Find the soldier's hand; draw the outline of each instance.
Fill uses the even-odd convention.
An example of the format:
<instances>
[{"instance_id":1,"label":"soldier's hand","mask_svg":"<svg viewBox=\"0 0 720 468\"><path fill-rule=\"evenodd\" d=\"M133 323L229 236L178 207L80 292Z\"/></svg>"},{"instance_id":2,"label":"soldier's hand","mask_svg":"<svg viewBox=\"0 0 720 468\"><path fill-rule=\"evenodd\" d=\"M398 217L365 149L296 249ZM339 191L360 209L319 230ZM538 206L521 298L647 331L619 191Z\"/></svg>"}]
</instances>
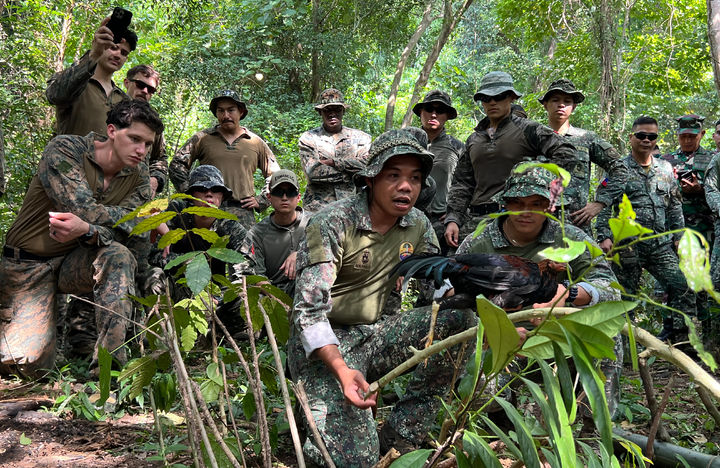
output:
<instances>
[{"instance_id":1,"label":"soldier's hand","mask_svg":"<svg viewBox=\"0 0 720 468\"><path fill-rule=\"evenodd\" d=\"M290 280L294 280L296 276L296 266L297 252L291 252L283 263L280 268L283 272Z\"/></svg>"},{"instance_id":2,"label":"soldier's hand","mask_svg":"<svg viewBox=\"0 0 720 468\"><path fill-rule=\"evenodd\" d=\"M158 179L155 177L150 177L151 197L151 198L155 198L156 193L159 185Z\"/></svg>"},{"instance_id":3,"label":"soldier's hand","mask_svg":"<svg viewBox=\"0 0 720 468\"><path fill-rule=\"evenodd\" d=\"M583 226L588 223L594 218L601 212L605 204L598 202L591 202L581 209L571 213L571 215L573 222L576 226Z\"/></svg>"},{"instance_id":4,"label":"soldier's hand","mask_svg":"<svg viewBox=\"0 0 720 468\"><path fill-rule=\"evenodd\" d=\"M335 166L335 161L332 159L324 158L320 158L319 161L322 164L327 165L333 167Z\"/></svg>"},{"instance_id":5,"label":"soldier's hand","mask_svg":"<svg viewBox=\"0 0 720 468\"><path fill-rule=\"evenodd\" d=\"M446 241L450 246L454 247L458 247L459 228L458 223L452 222L447 223L444 236Z\"/></svg>"},{"instance_id":6,"label":"soldier's hand","mask_svg":"<svg viewBox=\"0 0 720 468\"><path fill-rule=\"evenodd\" d=\"M369 385L365 379L362 373L355 369L347 367L338 374L338 378L340 382L346 402L361 409L366 409L376 406L377 393L366 398L366 393L369 389Z\"/></svg>"},{"instance_id":7,"label":"soldier's hand","mask_svg":"<svg viewBox=\"0 0 720 468\"><path fill-rule=\"evenodd\" d=\"M611 239L607 238L602 241L599 245L604 252L607 253L611 251L613 247L613 242Z\"/></svg>"},{"instance_id":8,"label":"soldier's hand","mask_svg":"<svg viewBox=\"0 0 720 468\"><path fill-rule=\"evenodd\" d=\"M690 178L686 178L684 177L680 179L681 189L684 194L695 194L702 193L703 189L698 180L697 176L694 172L690 174Z\"/></svg>"},{"instance_id":9,"label":"soldier's hand","mask_svg":"<svg viewBox=\"0 0 720 468\"><path fill-rule=\"evenodd\" d=\"M241 202L241 207L247 209L255 209L260 207L258 200L254 197L247 197L240 200Z\"/></svg>"},{"instance_id":10,"label":"soldier's hand","mask_svg":"<svg viewBox=\"0 0 720 468\"><path fill-rule=\"evenodd\" d=\"M51 238L62 243L72 241L89 232L90 225L77 216L72 213L67 212L63 213L49 212L49 233Z\"/></svg>"},{"instance_id":11,"label":"soldier's hand","mask_svg":"<svg viewBox=\"0 0 720 468\"><path fill-rule=\"evenodd\" d=\"M101 57L105 50L114 44L113 41L114 37L112 31L105 25L110 21L110 17L106 17L101 23L100 27L95 31L90 52L90 58L96 61Z\"/></svg>"}]
</instances>

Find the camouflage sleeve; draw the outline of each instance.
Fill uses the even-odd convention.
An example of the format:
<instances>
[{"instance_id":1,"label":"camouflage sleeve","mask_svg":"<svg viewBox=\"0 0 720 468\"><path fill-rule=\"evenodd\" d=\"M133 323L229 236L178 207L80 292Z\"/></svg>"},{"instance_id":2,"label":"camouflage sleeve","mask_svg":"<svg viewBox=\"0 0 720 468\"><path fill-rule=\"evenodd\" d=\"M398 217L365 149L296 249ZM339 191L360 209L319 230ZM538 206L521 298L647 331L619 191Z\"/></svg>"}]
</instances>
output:
<instances>
[{"instance_id":1,"label":"camouflage sleeve","mask_svg":"<svg viewBox=\"0 0 720 468\"><path fill-rule=\"evenodd\" d=\"M232 219L221 219L216 222L218 223L217 232L220 236L228 236L229 240L227 246L228 249L234 250L239 252L245 239L248 235L248 232L240 222Z\"/></svg>"},{"instance_id":2,"label":"camouflage sleeve","mask_svg":"<svg viewBox=\"0 0 720 468\"><path fill-rule=\"evenodd\" d=\"M720 153L716 153L712 159L705 174L705 192L706 200L713 214L716 216L720 215L720 168L718 167L720 164Z\"/></svg>"},{"instance_id":3,"label":"camouflage sleeve","mask_svg":"<svg viewBox=\"0 0 720 468\"><path fill-rule=\"evenodd\" d=\"M250 266L251 266L255 275L266 276L265 259L262 243L258 242L257 230L254 225L247 234L241 247L240 251L246 258Z\"/></svg>"},{"instance_id":4,"label":"camouflage sleeve","mask_svg":"<svg viewBox=\"0 0 720 468\"><path fill-rule=\"evenodd\" d=\"M310 132L304 132L299 139L299 153L301 162L309 183L341 183L344 179L341 169L321 163L319 159L333 159L332 155L321 153L314 141L314 135Z\"/></svg>"},{"instance_id":5,"label":"camouflage sleeve","mask_svg":"<svg viewBox=\"0 0 720 468\"><path fill-rule=\"evenodd\" d=\"M613 215L616 205L612 204L604 207L598 215L596 219L596 237L599 243L606 239L610 239L613 240L612 232L609 226L609 220Z\"/></svg>"},{"instance_id":6,"label":"camouflage sleeve","mask_svg":"<svg viewBox=\"0 0 720 468\"><path fill-rule=\"evenodd\" d=\"M428 218L421 212L418 212L419 216L425 227L422 239L416 251L418 253L427 253L436 254L440 253L439 241L432 225Z\"/></svg>"},{"instance_id":7,"label":"camouflage sleeve","mask_svg":"<svg viewBox=\"0 0 720 468\"><path fill-rule=\"evenodd\" d=\"M528 124L525 128L525 136L528 142L539 155L543 155L550 161L562 167L570 167L574 164L576 157L576 149L566 138L562 137L546 126L528 119L522 119Z\"/></svg>"},{"instance_id":8,"label":"camouflage sleeve","mask_svg":"<svg viewBox=\"0 0 720 468\"><path fill-rule=\"evenodd\" d=\"M470 156L472 145L468 140L464 150L459 159L453 177L447 200L447 215L443 224L454 222L461 227L463 218L473 196L476 186L475 178Z\"/></svg>"},{"instance_id":9,"label":"camouflage sleeve","mask_svg":"<svg viewBox=\"0 0 720 468\"><path fill-rule=\"evenodd\" d=\"M263 150L259 156L258 167L260 168L265 179L265 184L259 195L255 197L258 202L259 206L256 210L259 211L263 211L271 205L268 197L269 193L269 186L271 174L281 169L273 152L264 140L261 139Z\"/></svg>"},{"instance_id":10,"label":"camouflage sleeve","mask_svg":"<svg viewBox=\"0 0 720 468\"><path fill-rule=\"evenodd\" d=\"M148 162L150 174L150 177L153 177L157 179L158 183L157 193L162 192L166 183L168 171L168 166L166 154L166 147L163 133L159 133L156 137L150 153Z\"/></svg>"},{"instance_id":11,"label":"camouflage sleeve","mask_svg":"<svg viewBox=\"0 0 720 468\"><path fill-rule=\"evenodd\" d=\"M369 156L369 149L371 142L371 136L358 130L354 130L352 135L353 145L356 149L350 157L340 158L335 160L335 168L351 177L358 172L366 167Z\"/></svg>"},{"instance_id":12,"label":"camouflage sleeve","mask_svg":"<svg viewBox=\"0 0 720 468\"><path fill-rule=\"evenodd\" d=\"M591 297L591 301L587 306L592 306L599 302L617 300L621 299L618 291L609 285L617 280L609 264L603 258L594 263L588 250L585 250L582 254L571 261L569 265L574 278L580 280L578 286L583 288ZM586 241L596 244L589 236L579 229L572 226L568 225L565 232L567 237L576 241Z\"/></svg>"},{"instance_id":13,"label":"camouflage sleeve","mask_svg":"<svg viewBox=\"0 0 720 468\"><path fill-rule=\"evenodd\" d=\"M598 137L589 145L589 153L590 161L604 169L607 175L608 181L606 185L598 187L595 197L595 201L601 203L607 207L611 205L613 201L621 198L623 192L624 182L628 177L628 170L622 160L621 156L611 144Z\"/></svg>"},{"instance_id":14,"label":"camouflage sleeve","mask_svg":"<svg viewBox=\"0 0 720 468\"><path fill-rule=\"evenodd\" d=\"M191 137L176 153L169 166L169 176L171 181L177 192L187 192L189 181L189 175L192 164L197 157L197 147L205 133L203 132L198 132Z\"/></svg>"},{"instance_id":15,"label":"camouflage sleeve","mask_svg":"<svg viewBox=\"0 0 720 468\"><path fill-rule=\"evenodd\" d=\"M124 241L138 220L129 221L113 228L115 223L135 208L150 200L149 172L146 165L142 162L138 167L141 172L138 184L134 190L130 190L119 206L103 205L96 200L86 178L82 157L85 148L79 147L78 140L66 137L59 137L52 140L46 148L38 168L38 176L48 196L59 211L73 213L85 221L95 226L98 232L98 245L107 245L114 240Z\"/></svg>"},{"instance_id":16,"label":"camouflage sleeve","mask_svg":"<svg viewBox=\"0 0 720 468\"><path fill-rule=\"evenodd\" d=\"M63 71L54 74L48 81L48 86L46 90L46 98L50 104L63 106L71 104L85 89L96 68L97 62L91 59L88 51L83 55L79 61Z\"/></svg>"},{"instance_id":17,"label":"camouflage sleeve","mask_svg":"<svg viewBox=\"0 0 720 468\"><path fill-rule=\"evenodd\" d=\"M676 183L672 185L670 200L666 208L666 230L672 230L681 229L685 227L684 217L682 209L682 196ZM673 241L679 241L682 236L681 232L673 235Z\"/></svg>"}]
</instances>

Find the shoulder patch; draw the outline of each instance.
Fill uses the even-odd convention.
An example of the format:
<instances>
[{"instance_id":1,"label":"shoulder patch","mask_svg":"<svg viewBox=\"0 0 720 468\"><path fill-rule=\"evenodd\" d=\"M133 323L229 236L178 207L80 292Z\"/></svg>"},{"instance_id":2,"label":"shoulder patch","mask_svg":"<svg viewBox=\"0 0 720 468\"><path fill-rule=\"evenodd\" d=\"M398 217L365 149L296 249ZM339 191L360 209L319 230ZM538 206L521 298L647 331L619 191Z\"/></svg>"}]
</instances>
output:
<instances>
[{"instance_id":1,"label":"shoulder patch","mask_svg":"<svg viewBox=\"0 0 720 468\"><path fill-rule=\"evenodd\" d=\"M406 258L412 255L414 251L414 247L412 243L406 241L401 244L399 250L399 260L402 261Z\"/></svg>"}]
</instances>

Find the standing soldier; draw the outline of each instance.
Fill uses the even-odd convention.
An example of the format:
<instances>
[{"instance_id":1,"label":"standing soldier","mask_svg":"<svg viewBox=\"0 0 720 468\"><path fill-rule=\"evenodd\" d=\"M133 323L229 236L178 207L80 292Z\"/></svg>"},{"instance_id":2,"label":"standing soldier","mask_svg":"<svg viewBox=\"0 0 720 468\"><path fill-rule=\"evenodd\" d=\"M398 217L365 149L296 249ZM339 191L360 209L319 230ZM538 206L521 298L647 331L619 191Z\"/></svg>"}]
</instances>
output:
<instances>
[{"instance_id":1,"label":"standing soldier","mask_svg":"<svg viewBox=\"0 0 720 468\"><path fill-rule=\"evenodd\" d=\"M303 133L299 140L299 154L308 182L303 200L303 208L309 212L316 212L325 205L352 195L356 192L352 179L354 175L365 167L371 140L371 136L362 131L342 126L342 121L345 111L349 106L344 101L343 96L339 90L331 88L323 91L320 96L320 101L315 107L323 122L321 126Z\"/></svg>"},{"instance_id":2,"label":"standing soldier","mask_svg":"<svg viewBox=\"0 0 720 468\"><path fill-rule=\"evenodd\" d=\"M210 102L209 109L217 117L218 124L195 134L178 150L170 164L169 171L170 178L177 191L187 192L190 169L195 161L217 167L222 174L225 182L232 192L231 198L226 201L226 210L236 215L245 228L249 229L255 222L254 212L264 210L269 204L266 187L260 195L255 196L254 173L259 169L267 181L273 172L280 169L272 151L260 137L238 123L248 115L248 110L235 91L225 90L218 93Z\"/></svg>"},{"instance_id":3,"label":"standing soldier","mask_svg":"<svg viewBox=\"0 0 720 468\"><path fill-rule=\"evenodd\" d=\"M570 124L570 117L578 104L584 101L585 97L570 80L560 79L551 83L547 91L539 100L547 111L549 127L562 136L576 148L576 158L568 164L562 164L572 177L569 185L563 193L566 212L573 223L591 236L591 221L603 208L612 204L613 200L618 199L622 193L621 183L627 175L625 166L621 161L619 154L612 145L593 132L575 127ZM607 172L609 181L597 189L594 202L588 203L591 173L591 162L599 166Z\"/></svg>"}]
</instances>

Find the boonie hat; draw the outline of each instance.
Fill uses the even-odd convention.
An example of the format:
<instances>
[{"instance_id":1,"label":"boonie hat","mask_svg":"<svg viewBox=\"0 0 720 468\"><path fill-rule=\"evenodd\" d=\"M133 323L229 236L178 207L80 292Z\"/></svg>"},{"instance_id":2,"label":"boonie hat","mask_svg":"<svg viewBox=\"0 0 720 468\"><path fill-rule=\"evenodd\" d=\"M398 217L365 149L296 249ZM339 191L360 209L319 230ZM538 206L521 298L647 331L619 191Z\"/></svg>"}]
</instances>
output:
<instances>
[{"instance_id":1,"label":"boonie hat","mask_svg":"<svg viewBox=\"0 0 720 468\"><path fill-rule=\"evenodd\" d=\"M200 188L206 190L218 187L223 188L227 197L232 196L232 190L225 185L223 177L220 171L217 167L210 165L200 165L191 171L189 178L189 187L186 193L191 194L196 189Z\"/></svg>"},{"instance_id":2,"label":"boonie hat","mask_svg":"<svg viewBox=\"0 0 720 468\"><path fill-rule=\"evenodd\" d=\"M313 107L319 111L329 106L338 105L342 105L345 109L349 108L349 105L345 103L342 93L337 89L333 88L330 88L325 90L321 93L319 102Z\"/></svg>"},{"instance_id":3,"label":"boonie hat","mask_svg":"<svg viewBox=\"0 0 720 468\"><path fill-rule=\"evenodd\" d=\"M577 90L573 82L567 79L561 78L551 83L548 89L538 101L542 104L546 101L553 92L561 92L572 96L575 103L578 104L584 101L585 97L583 93Z\"/></svg>"},{"instance_id":4,"label":"boonie hat","mask_svg":"<svg viewBox=\"0 0 720 468\"><path fill-rule=\"evenodd\" d=\"M678 125L677 134L698 134L702 129L702 124L705 118L696 114L689 114L676 118Z\"/></svg>"},{"instance_id":5,"label":"boonie hat","mask_svg":"<svg viewBox=\"0 0 720 468\"><path fill-rule=\"evenodd\" d=\"M295 187L295 188L299 190L299 186L296 174L292 170L282 169L275 172L273 172L270 180L269 187L271 191L278 186L283 183L288 183Z\"/></svg>"},{"instance_id":6,"label":"boonie hat","mask_svg":"<svg viewBox=\"0 0 720 468\"><path fill-rule=\"evenodd\" d=\"M448 94L440 90L433 90L426 94L422 102L417 103L413 108L413 112L419 117L426 104L437 103L441 104L445 107L448 114L448 121L457 118L457 111L451 104L451 99Z\"/></svg>"},{"instance_id":7,"label":"boonie hat","mask_svg":"<svg viewBox=\"0 0 720 468\"><path fill-rule=\"evenodd\" d=\"M505 184L505 188L501 195L502 199L527 197L534 195L539 195L549 200L551 199L550 186L553 181L557 178L553 173L541 167L533 167L525 171L518 173L515 172L516 164Z\"/></svg>"},{"instance_id":8,"label":"boonie hat","mask_svg":"<svg viewBox=\"0 0 720 468\"><path fill-rule=\"evenodd\" d=\"M236 103L239 109L242 114L240 120L244 119L247 116L248 112L245 102L241 101L239 95L235 91L227 89L228 90L222 90L216 93L209 105L210 111L214 114L216 114L217 105L220 100L225 99L229 99Z\"/></svg>"},{"instance_id":9,"label":"boonie hat","mask_svg":"<svg viewBox=\"0 0 720 468\"><path fill-rule=\"evenodd\" d=\"M491 96L496 96L508 91L512 91L518 98L522 96L514 87L513 79L511 75L505 72L497 71L493 71L488 73L482 78L478 92L474 96L474 100L478 101L482 95Z\"/></svg>"},{"instance_id":10,"label":"boonie hat","mask_svg":"<svg viewBox=\"0 0 720 468\"><path fill-rule=\"evenodd\" d=\"M365 178L372 178L379 174L388 160L394 156L405 155L415 155L419 158L421 165L421 170L423 177L423 186L428 186L427 178L432 168L433 160L433 155L429 152L424 147L411 132L403 129L394 129L386 132L377 137L372 143L369 152L369 157L366 167L354 175L354 182L356 186L361 187L365 185Z\"/></svg>"}]
</instances>

